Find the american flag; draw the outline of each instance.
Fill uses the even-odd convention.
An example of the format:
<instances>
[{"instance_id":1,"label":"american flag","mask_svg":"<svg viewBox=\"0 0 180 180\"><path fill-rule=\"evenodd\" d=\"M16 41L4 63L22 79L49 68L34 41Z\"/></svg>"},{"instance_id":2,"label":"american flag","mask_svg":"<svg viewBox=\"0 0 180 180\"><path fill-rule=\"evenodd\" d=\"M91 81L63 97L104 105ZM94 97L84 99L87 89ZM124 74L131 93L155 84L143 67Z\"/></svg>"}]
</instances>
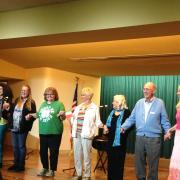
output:
<instances>
[{"instance_id":1,"label":"american flag","mask_svg":"<svg viewBox=\"0 0 180 180\"><path fill-rule=\"evenodd\" d=\"M78 91L78 83L77 81L74 93L73 101L72 105L71 109L72 108L71 110L66 112L66 117L67 119L71 118L74 111L76 107L78 102L77 103Z\"/></svg>"},{"instance_id":2,"label":"american flag","mask_svg":"<svg viewBox=\"0 0 180 180\"><path fill-rule=\"evenodd\" d=\"M76 84L76 88L75 88L73 100L72 107L72 112L74 112L75 108L76 107L78 102L77 103L78 91L78 81Z\"/></svg>"}]
</instances>

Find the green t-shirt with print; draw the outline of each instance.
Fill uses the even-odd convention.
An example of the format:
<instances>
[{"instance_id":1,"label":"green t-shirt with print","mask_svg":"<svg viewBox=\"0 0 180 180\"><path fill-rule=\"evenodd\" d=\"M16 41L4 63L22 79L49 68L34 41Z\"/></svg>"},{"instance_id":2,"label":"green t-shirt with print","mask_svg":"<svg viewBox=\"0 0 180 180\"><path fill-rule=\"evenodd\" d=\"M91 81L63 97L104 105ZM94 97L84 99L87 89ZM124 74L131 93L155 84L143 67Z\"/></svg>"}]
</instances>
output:
<instances>
[{"instance_id":1,"label":"green t-shirt with print","mask_svg":"<svg viewBox=\"0 0 180 180\"><path fill-rule=\"evenodd\" d=\"M45 135L56 134L61 134L63 131L63 123L57 115L59 112L60 111L65 111L65 107L64 107L63 103L59 102L60 101L55 101L50 104L49 105L46 101L42 103L38 112L37 115L39 119L39 134Z\"/></svg>"}]
</instances>

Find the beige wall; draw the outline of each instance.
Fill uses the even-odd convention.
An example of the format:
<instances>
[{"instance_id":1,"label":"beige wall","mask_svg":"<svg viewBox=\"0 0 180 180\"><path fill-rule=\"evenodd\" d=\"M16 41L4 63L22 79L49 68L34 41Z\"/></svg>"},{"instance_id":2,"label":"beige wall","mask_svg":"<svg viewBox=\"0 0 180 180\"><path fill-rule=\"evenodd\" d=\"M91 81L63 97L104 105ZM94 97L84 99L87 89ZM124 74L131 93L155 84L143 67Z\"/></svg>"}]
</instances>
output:
<instances>
[{"instance_id":1,"label":"beige wall","mask_svg":"<svg viewBox=\"0 0 180 180\"><path fill-rule=\"evenodd\" d=\"M180 1L176 0L172 1L156 0L123 0L80 0L72 1L68 1L70 2L51 5L39 6L40 7L29 8L12 11L1 12L0 15L0 39L4 39L45 35L65 33L72 32L78 32L102 29L108 29L120 27L125 27L136 26L146 24L153 24L167 22L180 21L180 13L179 9L180 5Z\"/></svg>"},{"instance_id":2,"label":"beige wall","mask_svg":"<svg viewBox=\"0 0 180 180\"><path fill-rule=\"evenodd\" d=\"M76 82L75 77L79 77L78 99L80 104L80 98L81 89L86 86L92 87L94 91L94 95L93 100L98 106L100 102L100 78L82 75L54 69L48 68L44 68L24 69L13 65L8 63L6 65L4 62L0 65L4 71L2 78L5 77L10 78L9 84L13 91L14 97L15 98L19 96L21 86L27 83L31 86L32 90L32 95L35 101L37 106L37 110L39 109L40 105L43 101L43 94L46 87L51 86L55 87L58 91L60 99L65 105L66 110L70 110L72 104L74 93ZM27 141L27 148L38 149L39 147L39 140L38 121L35 121L32 130L29 135ZM68 120L64 120L64 130L61 147L62 150L70 150L70 143L69 138L70 132ZM8 132L5 140L5 144L11 145L11 134L12 133ZM11 74L14 74L14 78L18 78L16 79L12 79ZM9 74L9 66L11 71ZM15 76L15 72L17 72L17 76ZM17 79L22 79L18 81Z\"/></svg>"},{"instance_id":3,"label":"beige wall","mask_svg":"<svg viewBox=\"0 0 180 180\"><path fill-rule=\"evenodd\" d=\"M10 79L8 78L16 79L20 79L22 80L26 78L26 70L23 68L13 64L7 62L1 59L0 60L0 65L1 69L0 74L0 78Z\"/></svg>"},{"instance_id":4,"label":"beige wall","mask_svg":"<svg viewBox=\"0 0 180 180\"><path fill-rule=\"evenodd\" d=\"M37 68L33 69L28 69L27 72L27 81L30 86L31 85L33 98L35 99L37 105L37 109L39 109L40 105L43 101L43 94L46 87L51 86L55 87L58 91L60 99L64 104L66 109L67 110L71 109L72 102L74 94L75 84L76 84L75 77L79 77L79 82L78 97L80 97L80 93L82 88L86 86L91 86L94 90L94 94L93 101L97 104L99 104L100 100L100 78L81 75L79 74L71 73L54 69L48 68ZM38 140L38 121L35 121L34 125L27 142L28 146L32 148L38 148L39 145ZM69 150L70 148L69 137L70 134L69 125L68 120L64 121L64 131L62 140L61 149L65 150Z\"/></svg>"}]
</instances>

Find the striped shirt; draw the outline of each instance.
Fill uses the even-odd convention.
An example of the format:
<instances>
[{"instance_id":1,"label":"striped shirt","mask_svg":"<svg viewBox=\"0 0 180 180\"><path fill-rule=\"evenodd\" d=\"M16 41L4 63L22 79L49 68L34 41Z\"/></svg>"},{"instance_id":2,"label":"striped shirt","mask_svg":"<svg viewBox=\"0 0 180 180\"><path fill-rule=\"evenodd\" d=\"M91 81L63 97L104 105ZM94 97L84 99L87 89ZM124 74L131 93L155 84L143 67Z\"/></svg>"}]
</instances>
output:
<instances>
[{"instance_id":1,"label":"striped shirt","mask_svg":"<svg viewBox=\"0 0 180 180\"><path fill-rule=\"evenodd\" d=\"M82 108L80 108L77 118L77 129L76 133L79 134L81 134L83 125L84 118L86 109Z\"/></svg>"}]
</instances>

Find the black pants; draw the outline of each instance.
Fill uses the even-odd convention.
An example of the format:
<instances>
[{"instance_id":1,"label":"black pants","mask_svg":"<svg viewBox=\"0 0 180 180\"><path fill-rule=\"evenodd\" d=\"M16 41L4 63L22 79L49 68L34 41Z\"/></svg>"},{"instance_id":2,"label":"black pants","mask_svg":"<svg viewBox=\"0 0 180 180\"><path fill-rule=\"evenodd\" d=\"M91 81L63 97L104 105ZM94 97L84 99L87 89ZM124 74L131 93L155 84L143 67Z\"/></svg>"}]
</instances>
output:
<instances>
[{"instance_id":1,"label":"black pants","mask_svg":"<svg viewBox=\"0 0 180 180\"><path fill-rule=\"evenodd\" d=\"M50 151L50 169L54 171L58 170L57 169L58 158L59 152L60 143L61 143L62 134L58 135L40 135L40 154L41 162L43 166L43 168L48 169L49 169L48 151L48 148Z\"/></svg>"},{"instance_id":2,"label":"black pants","mask_svg":"<svg viewBox=\"0 0 180 180\"><path fill-rule=\"evenodd\" d=\"M107 151L108 157L108 180L123 180L124 166L125 159L126 153L126 152L125 148L115 147L110 147L110 149L109 147Z\"/></svg>"}]
</instances>

